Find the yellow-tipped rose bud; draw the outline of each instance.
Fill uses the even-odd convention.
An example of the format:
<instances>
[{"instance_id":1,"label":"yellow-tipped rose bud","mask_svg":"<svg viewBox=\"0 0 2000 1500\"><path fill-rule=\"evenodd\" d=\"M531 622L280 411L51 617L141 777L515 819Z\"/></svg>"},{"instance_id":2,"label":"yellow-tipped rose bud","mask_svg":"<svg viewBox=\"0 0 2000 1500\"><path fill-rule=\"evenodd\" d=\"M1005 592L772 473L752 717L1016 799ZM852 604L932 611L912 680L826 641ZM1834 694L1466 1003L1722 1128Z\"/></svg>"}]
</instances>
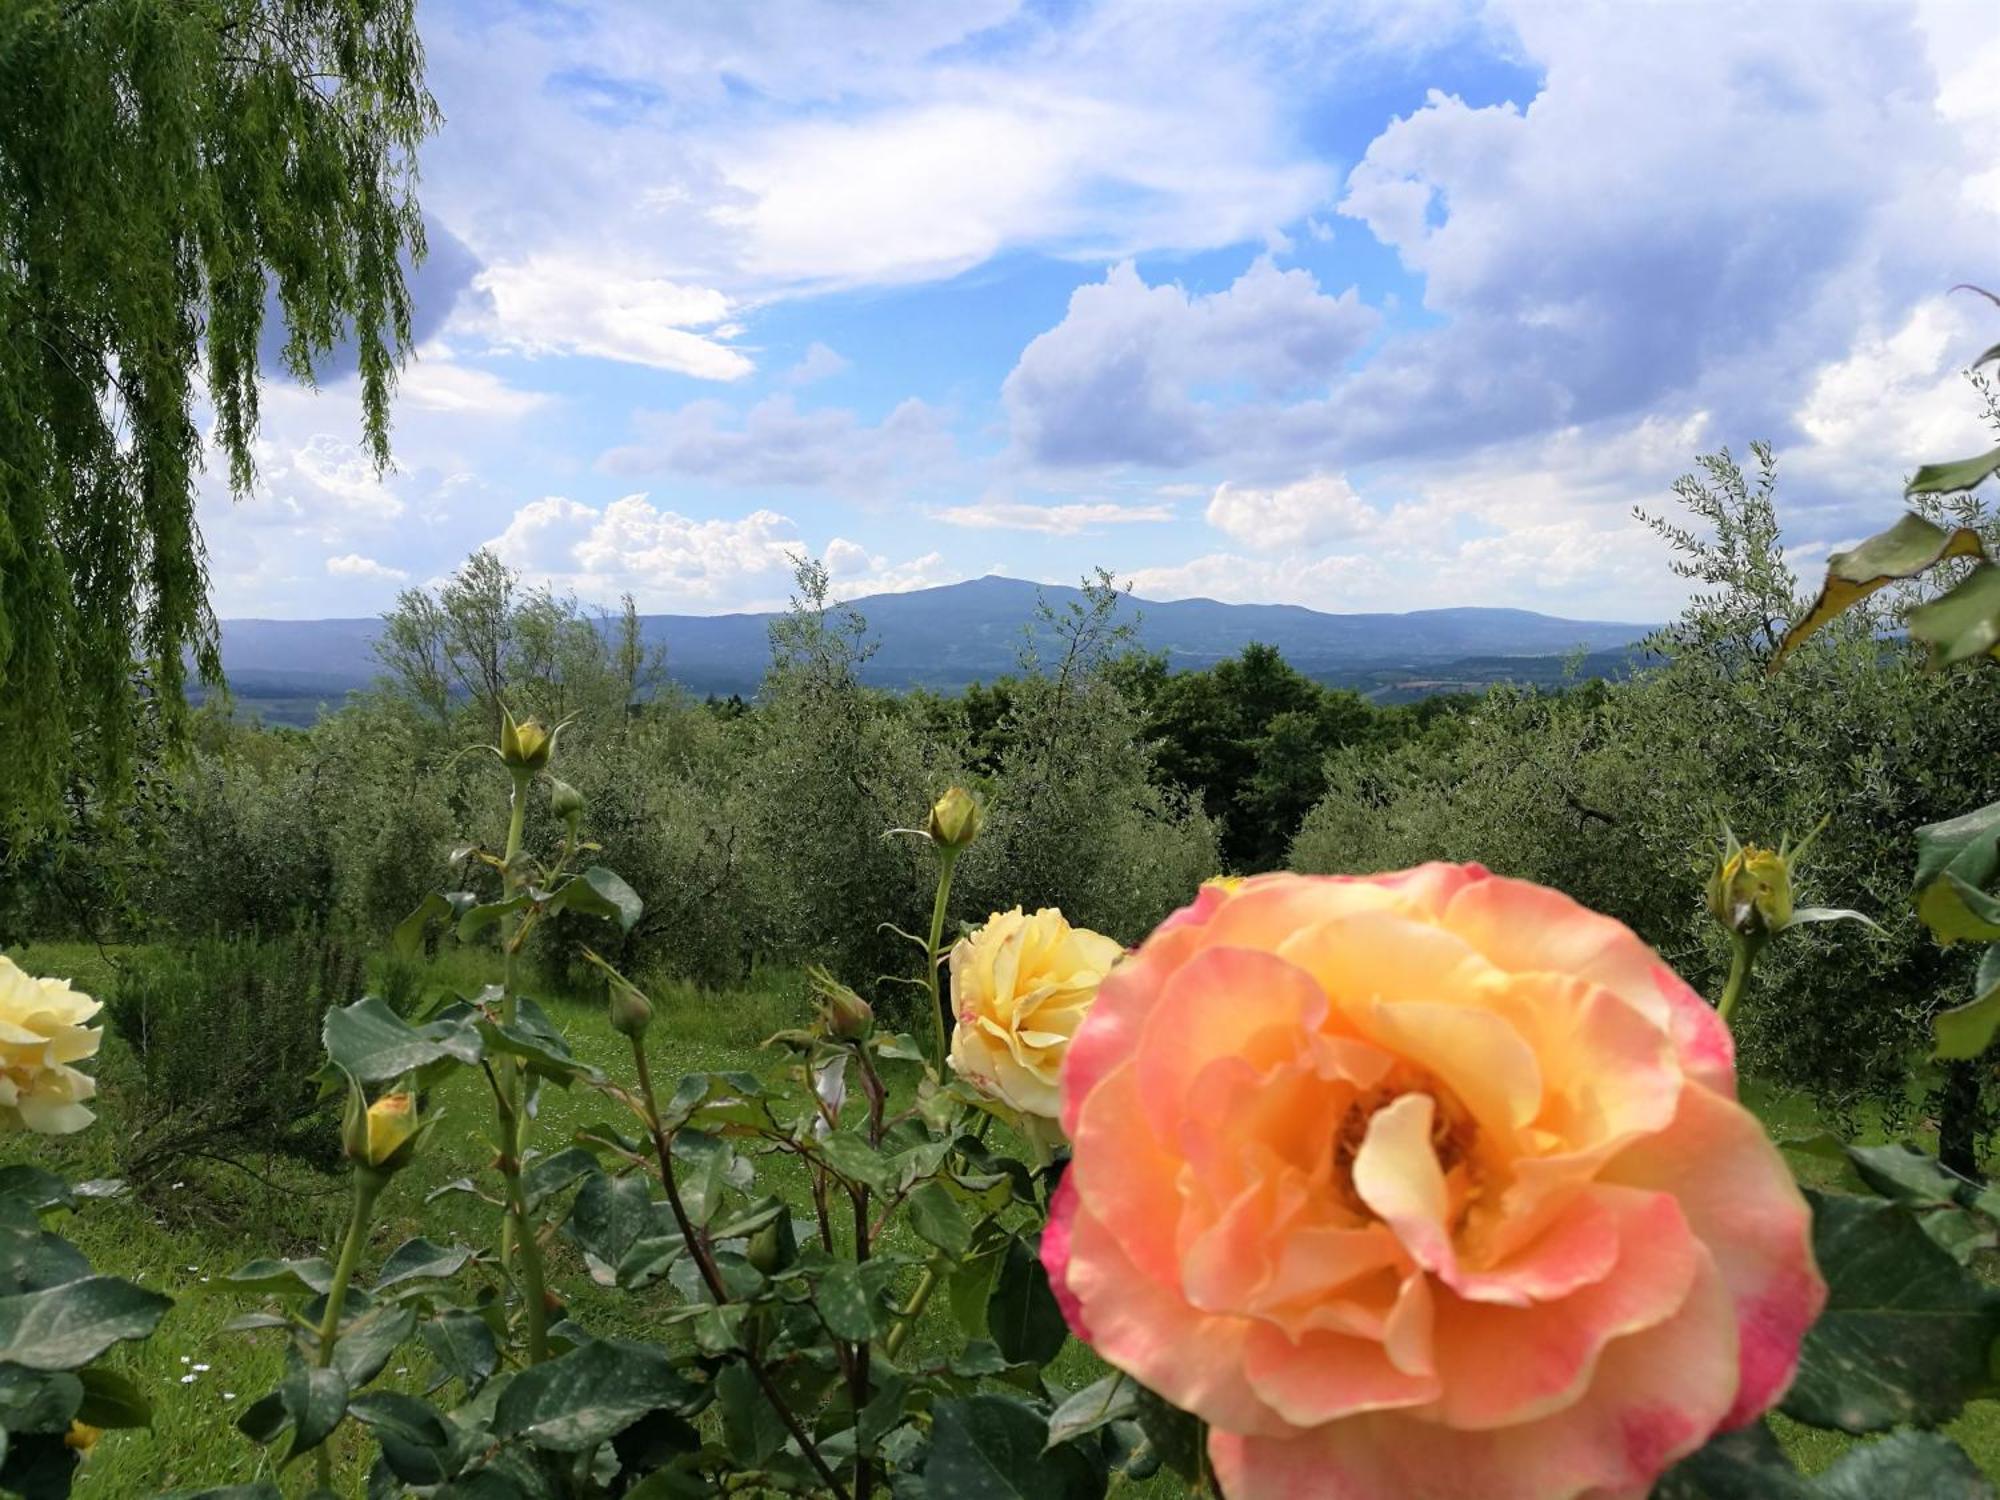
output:
<instances>
[{"instance_id":1,"label":"yellow-tipped rose bud","mask_svg":"<svg viewBox=\"0 0 2000 1500\"><path fill-rule=\"evenodd\" d=\"M552 813L573 826L584 810L584 800L579 792L567 782L552 778L551 782L549 806Z\"/></svg>"},{"instance_id":2,"label":"yellow-tipped rose bud","mask_svg":"<svg viewBox=\"0 0 2000 1500\"><path fill-rule=\"evenodd\" d=\"M81 1454L87 1454L103 1434L101 1429L78 1420L73 1420L64 1438L65 1446Z\"/></svg>"},{"instance_id":3,"label":"yellow-tipped rose bud","mask_svg":"<svg viewBox=\"0 0 2000 1500\"><path fill-rule=\"evenodd\" d=\"M1793 919L1792 861L1783 850L1773 851L1754 846L1737 847L1732 838L1707 883L1707 905L1712 915L1728 931L1740 937L1761 938L1783 930Z\"/></svg>"},{"instance_id":4,"label":"yellow-tipped rose bud","mask_svg":"<svg viewBox=\"0 0 2000 1500\"><path fill-rule=\"evenodd\" d=\"M961 850L973 842L983 826L983 813L976 799L962 787L952 787L936 801L931 810L927 828L928 837L939 847L951 850Z\"/></svg>"},{"instance_id":5,"label":"yellow-tipped rose bud","mask_svg":"<svg viewBox=\"0 0 2000 1500\"><path fill-rule=\"evenodd\" d=\"M516 722L510 711L504 709L499 748L502 760L511 769L537 773L547 767L553 751L555 732L544 727L534 718Z\"/></svg>"},{"instance_id":6,"label":"yellow-tipped rose bud","mask_svg":"<svg viewBox=\"0 0 2000 1500\"><path fill-rule=\"evenodd\" d=\"M608 1018L613 1029L622 1035L635 1040L643 1036L652 1018L652 1008L646 996L635 987L621 980L614 979L609 986Z\"/></svg>"},{"instance_id":7,"label":"yellow-tipped rose bud","mask_svg":"<svg viewBox=\"0 0 2000 1500\"><path fill-rule=\"evenodd\" d=\"M368 1105L358 1084L351 1084L343 1126L343 1145L346 1155L359 1167L385 1173L398 1171L414 1157L421 1126L416 1093L400 1086Z\"/></svg>"}]
</instances>

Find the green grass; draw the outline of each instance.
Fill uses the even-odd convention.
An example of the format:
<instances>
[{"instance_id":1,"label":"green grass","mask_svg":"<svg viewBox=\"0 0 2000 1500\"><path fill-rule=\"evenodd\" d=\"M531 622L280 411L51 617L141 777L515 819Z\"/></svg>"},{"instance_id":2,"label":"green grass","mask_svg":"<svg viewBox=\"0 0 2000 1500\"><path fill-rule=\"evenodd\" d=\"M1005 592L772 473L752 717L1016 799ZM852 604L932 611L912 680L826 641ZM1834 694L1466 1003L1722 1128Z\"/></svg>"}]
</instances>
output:
<instances>
[{"instance_id":1,"label":"green grass","mask_svg":"<svg viewBox=\"0 0 2000 1500\"><path fill-rule=\"evenodd\" d=\"M269 1456L232 1430L237 1415L278 1380L282 1355L273 1335L226 1334L222 1325L248 1301L214 1291L221 1275L254 1256L328 1254L348 1210L344 1182L283 1161L250 1160L237 1167L203 1161L145 1194L92 1204L62 1227L100 1270L129 1277L177 1299L155 1337L114 1357L156 1400L153 1430L106 1434L81 1470L76 1492L106 1500L273 1477ZM764 973L740 990L717 996L671 985L652 989L657 1015L647 1043L663 1088L682 1073L726 1069L768 1070L782 1064L758 1044L775 1031L799 1024L810 1005L799 975ZM490 1160L488 1099L478 1076L464 1073L439 1090L442 1123L422 1157L393 1183L382 1204L363 1270L410 1236L487 1245L493 1240L495 1210L461 1193L424 1203L429 1190ZM98 1124L78 1136L54 1141L22 1136L0 1138L0 1161L29 1160L77 1178L117 1175L123 1079L131 1076L131 1058L109 1037L98 1070L102 1086ZM596 1288L568 1244L557 1242L550 1277L583 1322L601 1332L657 1337L655 1317L669 1290L627 1295ZM605 1026L600 1002L538 996L580 1056L619 1079L629 1075L628 1045ZM89 993L107 992L120 954L86 946L44 944L10 951L31 972L66 974ZM618 1119L617 1106L590 1090L546 1091L534 1139L553 1150L582 1125ZM1988 1474L2000 1475L2000 1402L1975 1402L1949 1430ZM1801 1466L1818 1472L1852 1441L1778 1420L1780 1435ZM1818 1123L1808 1103L1752 1090L1749 1101L1776 1131L1800 1131ZM359 1496L370 1447L347 1423L338 1443L337 1492ZM1052 1378L1076 1389L1105 1368L1073 1341L1051 1369ZM427 1368L415 1345L384 1379L398 1388L421 1390ZM459 954L432 979L472 986L489 977L472 956ZM915 1348L943 1347L952 1335L941 1307L919 1333ZM1170 1476L1132 1491L1161 1498L1182 1493Z\"/></svg>"}]
</instances>

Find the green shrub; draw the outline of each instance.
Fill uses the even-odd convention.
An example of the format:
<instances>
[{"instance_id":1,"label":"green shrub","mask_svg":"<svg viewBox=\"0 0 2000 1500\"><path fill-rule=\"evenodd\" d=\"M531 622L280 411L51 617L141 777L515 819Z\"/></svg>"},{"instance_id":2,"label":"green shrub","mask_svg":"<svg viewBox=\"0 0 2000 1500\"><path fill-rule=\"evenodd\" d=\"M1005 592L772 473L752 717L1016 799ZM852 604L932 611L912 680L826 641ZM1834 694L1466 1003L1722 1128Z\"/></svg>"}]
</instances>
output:
<instances>
[{"instance_id":1,"label":"green shrub","mask_svg":"<svg viewBox=\"0 0 2000 1500\"><path fill-rule=\"evenodd\" d=\"M251 1155L278 1153L330 1168L338 1155L334 1112L320 1101L321 1023L327 1008L352 1003L364 990L360 951L312 927L298 926L284 939L266 940L255 935L209 938L180 949L156 950L123 972L106 1000L106 1014L135 1058L137 1076L125 1102L132 1133L124 1147L125 1173L142 1183L197 1156L235 1162Z\"/></svg>"}]
</instances>

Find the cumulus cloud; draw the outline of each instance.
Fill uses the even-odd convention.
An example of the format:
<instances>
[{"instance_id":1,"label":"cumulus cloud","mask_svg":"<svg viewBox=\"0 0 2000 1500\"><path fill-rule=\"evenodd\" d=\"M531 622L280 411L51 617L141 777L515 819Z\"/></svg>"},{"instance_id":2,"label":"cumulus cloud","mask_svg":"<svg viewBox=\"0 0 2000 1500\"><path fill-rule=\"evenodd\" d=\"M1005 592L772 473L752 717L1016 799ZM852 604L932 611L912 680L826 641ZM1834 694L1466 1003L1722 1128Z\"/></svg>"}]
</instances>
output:
<instances>
[{"instance_id":1,"label":"cumulus cloud","mask_svg":"<svg viewBox=\"0 0 2000 1500\"><path fill-rule=\"evenodd\" d=\"M564 255L545 254L487 267L475 284L490 298L492 335L504 347L530 355L562 354L587 355L660 369L705 380L729 382L751 373L752 359L725 341L737 331L729 321L732 302L717 290Z\"/></svg>"},{"instance_id":2,"label":"cumulus cloud","mask_svg":"<svg viewBox=\"0 0 2000 1500\"><path fill-rule=\"evenodd\" d=\"M1280 270L1264 256L1223 292L1191 295L1177 284L1147 285L1130 261L1113 266L1102 282L1077 289L1061 322L1029 343L1002 388L1016 442L1037 462L1058 466L1126 462L1176 468L1215 450L1215 400L1202 394L1239 383L1266 397L1327 385L1373 334L1380 315L1362 304L1353 288L1329 297L1306 270Z\"/></svg>"},{"instance_id":3,"label":"cumulus cloud","mask_svg":"<svg viewBox=\"0 0 2000 1500\"><path fill-rule=\"evenodd\" d=\"M372 558L355 553L327 557L325 570L334 577L368 579L399 583L406 582L410 575L406 569L389 566Z\"/></svg>"},{"instance_id":4,"label":"cumulus cloud","mask_svg":"<svg viewBox=\"0 0 2000 1500\"><path fill-rule=\"evenodd\" d=\"M1278 550L1317 545L1338 537L1355 537L1374 529L1380 517L1365 503L1343 475L1316 474L1289 484L1263 489L1236 486L1226 482L1218 486L1205 512L1208 523L1241 544L1261 550Z\"/></svg>"},{"instance_id":5,"label":"cumulus cloud","mask_svg":"<svg viewBox=\"0 0 2000 1500\"><path fill-rule=\"evenodd\" d=\"M821 486L849 492L874 490L893 474L913 475L950 459L954 447L943 412L915 398L901 402L876 426L865 426L851 410L835 408L800 409L790 394L759 401L739 416L719 401L697 401L672 412L641 414L635 421L642 441L609 449L598 462L604 472L629 478L663 472L744 486L787 487Z\"/></svg>"},{"instance_id":6,"label":"cumulus cloud","mask_svg":"<svg viewBox=\"0 0 2000 1500\"><path fill-rule=\"evenodd\" d=\"M645 607L675 610L767 607L783 598L796 558L816 551L790 517L764 508L736 518L695 518L655 506L645 494L632 494L598 508L564 497L546 497L518 508L503 531L488 542L498 556L530 578L589 599L607 599L629 591ZM936 552L899 563L837 535L820 551L834 580L848 593L899 591L949 580Z\"/></svg>"},{"instance_id":7,"label":"cumulus cloud","mask_svg":"<svg viewBox=\"0 0 2000 1500\"><path fill-rule=\"evenodd\" d=\"M1024 531L1056 536L1072 536L1101 529L1106 526L1166 523L1177 517L1169 504L1133 504L1095 501L1046 504L985 500L976 503L944 508L933 513L935 518L952 525L974 529Z\"/></svg>"},{"instance_id":8,"label":"cumulus cloud","mask_svg":"<svg viewBox=\"0 0 2000 1500\"><path fill-rule=\"evenodd\" d=\"M851 368L851 362L823 342L813 341L799 361L786 372L783 378L786 385L797 388L839 375Z\"/></svg>"}]
</instances>

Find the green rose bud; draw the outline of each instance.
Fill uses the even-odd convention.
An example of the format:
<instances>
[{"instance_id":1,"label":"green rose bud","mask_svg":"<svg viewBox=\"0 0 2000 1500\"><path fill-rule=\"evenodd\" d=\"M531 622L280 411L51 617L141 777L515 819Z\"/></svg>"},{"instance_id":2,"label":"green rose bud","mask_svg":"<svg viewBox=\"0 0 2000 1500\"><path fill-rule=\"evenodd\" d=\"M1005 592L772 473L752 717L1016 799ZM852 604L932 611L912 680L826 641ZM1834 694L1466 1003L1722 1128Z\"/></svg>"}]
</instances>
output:
<instances>
[{"instance_id":1,"label":"green rose bud","mask_svg":"<svg viewBox=\"0 0 2000 1500\"><path fill-rule=\"evenodd\" d=\"M931 809L927 829L928 837L940 848L958 850L970 846L983 827L983 813L976 799L963 788L953 787L940 797Z\"/></svg>"},{"instance_id":2,"label":"green rose bud","mask_svg":"<svg viewBox=\"0 0 2000 1500\"><path fill-rule=\"evenodd\" d=\"M1727 840L1723 856L1711 873L1706 886L1706 904L1713 918L1735 937L1762 938L1783 930L1793 921L1794 907L1792 880L1793 858L1783 849L1774 851L1754 846L1737 846L1732 838Z\"/></svg>"},{"instance_id":3,"label":"green rose bud","mask_svg":"<svg viewBox=\"0 0 2000 1500\"><path fill-rule=\"evenodd\" d=\"M611 1026L622 1035L635 1040L643 1036L652 1018L652 1008L648 999L635 987L621 979L614 979L609 986L608 1015Z\"/></svg>"},{"instance_id":4,"label":"green rose bud","mask_svg":"<svg viewBox=\"0 0 2000 1500\"><path fill-rule=\"evenodd\" d=\"M584 811L584 800L579 792L567 782L552 777L551 782L549 806L552 813L573 827Z\"/></svg>"},{"instance_id":5,"label":"green rose bud","mask_svg":"<svg viewBox=\"0 0 2000 1500\"><path fill-rule=\"evenodd\" d=\"M550 762L557 732L546 728L533 718L517 722L511 713L503 707L503 722L501 730L499 750L502 761L511 769L533 773L544 770Z\"/></svg>"}]
</instances>

